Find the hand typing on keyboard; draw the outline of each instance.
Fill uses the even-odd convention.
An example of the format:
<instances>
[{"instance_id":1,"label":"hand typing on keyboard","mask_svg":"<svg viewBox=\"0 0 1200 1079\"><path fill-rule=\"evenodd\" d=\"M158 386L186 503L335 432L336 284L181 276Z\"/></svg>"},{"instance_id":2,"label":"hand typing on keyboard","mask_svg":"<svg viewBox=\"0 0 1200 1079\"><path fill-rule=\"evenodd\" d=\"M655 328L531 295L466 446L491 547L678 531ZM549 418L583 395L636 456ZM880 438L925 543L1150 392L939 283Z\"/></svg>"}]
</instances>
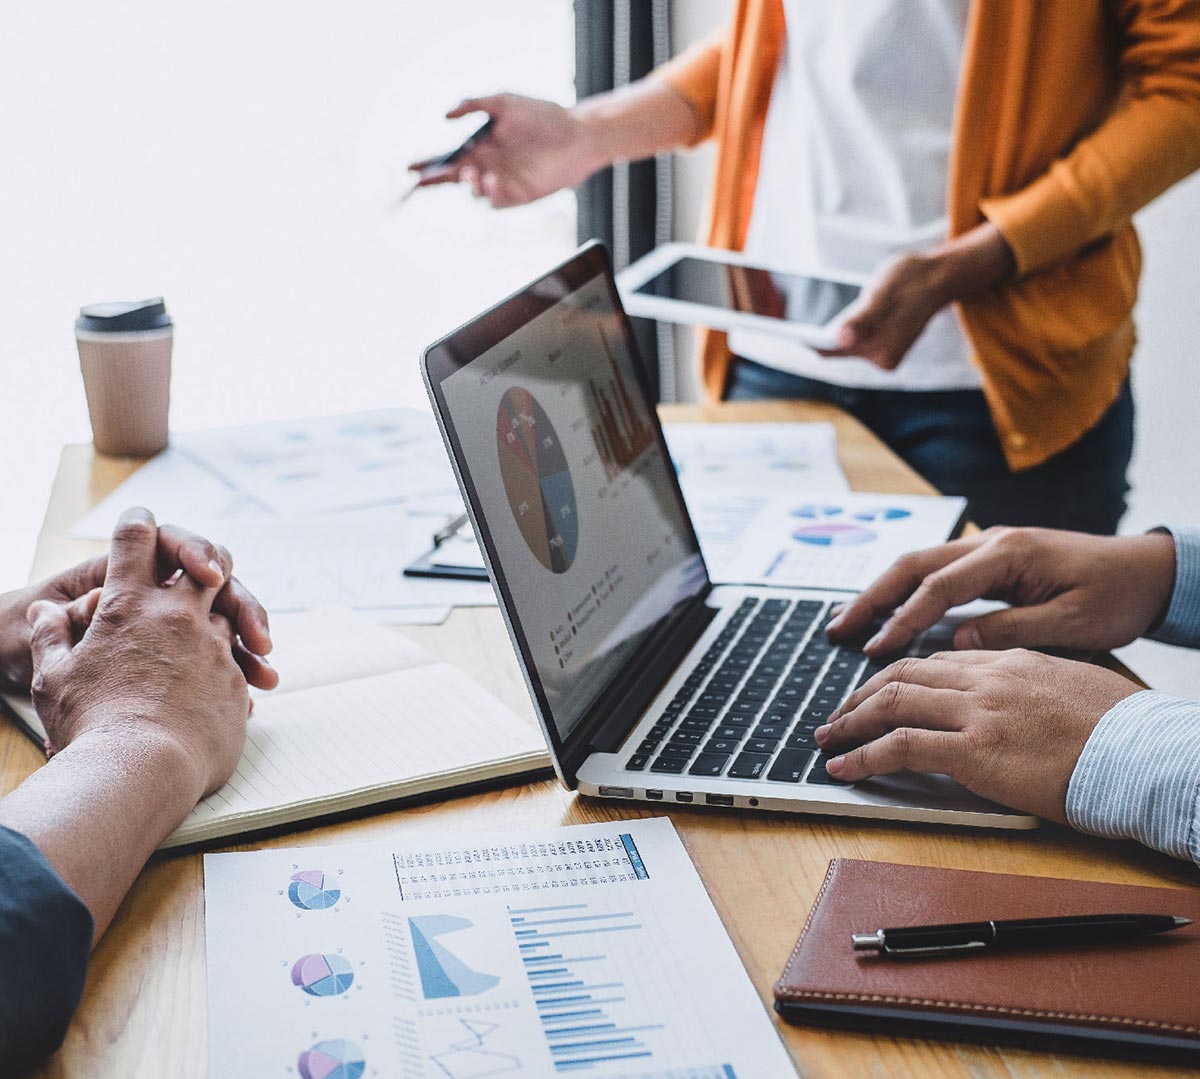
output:
<instances>
[{"instance_id":1,"label":"hand typing on keyboard","mask_svg":"<svg viewBox=\"0 0 1200 1079\"><path fill-rule=\"evenodd\" d=\"M1012 607L961 624L954 635L955 648L1055 647L1082 650L1119 648L1140 637L1165 614L1175 575L1174 543L1168 533L1126 537L1102 537L1050 530L998 528L904 557L840 612L828 625L829 637L842 642L867 633L878 620L887 620L863 648L871 657L897 655L954 607L982 598L1005 600Z\"/></svg>"},{"instance_id":2,"label":"hand typing on keyboard","mask_svg":"<svg viewBox=\"0 0 1200 1079\"><path fill-rule=\"evenodd\" d=\"M978 795L1007 806L1064 823L1067 787L1081 752L1096 723L1118 702L1139 691L1136 685L1117 673L1084 663L1022 650L942 652L926 659L907 658L891 665L863 685L814 733L818 746L831 755L828 774L849 782L905 770L947 774Z\"/></svg>"},{"instance_id":3,"label":"hand typing on keyboard","mask_svg":"<svg viewBox=\"0 0 1200 1079\"><path fill-rule=\"evenodd\" d=\"M1098 722L1114 705L1138 690L1124 677L1090 665L1024 651L963 651L898 661L867 681L813 734L819 747L831 755L827 773L850 782L905 769L948 774L982 797L1063 822L1067 788L1083 747ZM1037 529L997 529L905 557L828 622L827 633L835 641L852 638L883 618L883 626L863 648L873 658L897 653L956 606L982 597L1005 599L1012 607L959 625L952 643L960 649L1054 646L1081 649L1110 648L1131 642L1165 615L1175 576L1174 542L1169 534L1107 538Z\"/></svg>"}]
</instances>

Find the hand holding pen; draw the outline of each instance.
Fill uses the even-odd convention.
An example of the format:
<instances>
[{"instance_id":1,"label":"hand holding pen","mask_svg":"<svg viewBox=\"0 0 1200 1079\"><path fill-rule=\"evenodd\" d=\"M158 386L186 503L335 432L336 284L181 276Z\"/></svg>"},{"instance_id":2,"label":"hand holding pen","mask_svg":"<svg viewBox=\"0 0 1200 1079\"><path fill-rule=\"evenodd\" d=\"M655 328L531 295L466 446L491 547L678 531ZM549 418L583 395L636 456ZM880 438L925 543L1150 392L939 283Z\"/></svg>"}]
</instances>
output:
<instances>
[{"instance_id":1,"label":"hand holding pen","mask_svg":"<svg viewBox=\"0 0 1200 1079\"><path fill-rule=\"evenodd\" d=\"M460 182L469 184L477 197L487 199L494 209L526 204L564 187L574 186L604 164L592 130L575 111L548 101L511 94L502 94L465 100L447 114L448 120L484 111L489 119L459 146L445 154L412 163L408 168L417 174L417 180L396 205L403 204L416 190L439 184Z\"/></svg>"}]
</instances>

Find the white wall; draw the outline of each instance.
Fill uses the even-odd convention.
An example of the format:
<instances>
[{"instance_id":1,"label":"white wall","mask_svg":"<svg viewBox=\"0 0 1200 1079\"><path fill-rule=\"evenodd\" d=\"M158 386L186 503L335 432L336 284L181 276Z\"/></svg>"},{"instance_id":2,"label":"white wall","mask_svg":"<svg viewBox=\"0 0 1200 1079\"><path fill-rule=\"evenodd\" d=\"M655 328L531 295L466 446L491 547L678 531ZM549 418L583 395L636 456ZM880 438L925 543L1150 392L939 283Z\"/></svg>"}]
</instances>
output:
<instances>
[{"instance_id":1,"label":"white wall","mask_svg":"<svg viewBox=\"0 0 1200 1079\"><path fill-rule=\"evenodd\" d=\"M1138 407L1137 442L1130 476L1133 488L1123 532L1138 532L1161 522L1200 523L1200 253L1200 174L1177 186L1137 216L1145 254L1145 270L1137 312L1140 342L1134 365L1134 384ZM1153 686L1169 692L1200 694L1200 655L1141 641L1121 654ZM697 236L712 164L711 146L681 156L676 171L675 225L677 238L691 240ZM688 0L674 4L674 44L677 52L731 16L730 0ZM684 399L696 399L697 385L689 332L680 332L680 391Z\"/></svg>"}]
</instances>

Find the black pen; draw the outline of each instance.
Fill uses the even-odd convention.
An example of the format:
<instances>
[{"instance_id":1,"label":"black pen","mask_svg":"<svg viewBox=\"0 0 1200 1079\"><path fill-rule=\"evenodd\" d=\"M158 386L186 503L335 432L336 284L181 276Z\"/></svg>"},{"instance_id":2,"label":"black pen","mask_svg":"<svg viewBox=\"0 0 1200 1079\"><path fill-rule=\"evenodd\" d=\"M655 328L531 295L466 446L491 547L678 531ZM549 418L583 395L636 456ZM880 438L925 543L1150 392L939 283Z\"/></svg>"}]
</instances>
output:
<instances>
[{"instance_id":1,"label":"black pen","mask_svg":"<svg viewBox=\"0 0 1200 1079\"><path fill-rule=\"evenodd\" d=\"M1082 916L1003 920L879 929L872 933L851 933L852 949L891 957L952 955L993 950L1023 948L1051 949L1071 945L1114 943L1173 930L1192 924L1188 918L1150 914L1101 914Z\"/></svg>"},{"instance_id":2,"label":"black pen","mask_svg":"<svg viewBox=\"0 0 1200 1079\"><path fill-rule=\"evenodd\" d=\"M394 203L395 209L404 204L421 186L426 173L436 168L444 168L455 163L467 152L488 136L494 125L494 118L490 116L455 148L443 154L425 161L418 173L417 179L413 183Z\"/></svg>"}]
</instances>

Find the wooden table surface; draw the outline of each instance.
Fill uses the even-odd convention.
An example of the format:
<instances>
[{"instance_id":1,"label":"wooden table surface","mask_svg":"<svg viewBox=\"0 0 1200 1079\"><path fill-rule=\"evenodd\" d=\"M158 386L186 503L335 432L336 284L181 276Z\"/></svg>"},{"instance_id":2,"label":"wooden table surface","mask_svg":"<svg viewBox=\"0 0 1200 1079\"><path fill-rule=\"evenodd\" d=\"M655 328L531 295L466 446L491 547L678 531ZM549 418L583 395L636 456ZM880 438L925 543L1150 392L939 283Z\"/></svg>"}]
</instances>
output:
<instances>
[{"instance_id":1,"label":"wooden table surface","mask_svg":"<svg viewBox=\"0 0 1200 1079\"><path fill-rule=\"evenodd\" d=\"M576 797L553 780L375 815L224 849L232 850L395 839L415 830L493 829L594 822L664 813L672 818L765 1004L832 858L849 857L932 866L1191 888L1200 882L1194 869L1129 843L1100 842L1051 825L1033 832L1000 832L831 818L605 802ZM195 1079L206 1074L206 1003L201 856L195 853L156 857L143 872L94 955L84 997L63 1048L38 1075L101 1079L147 1076ZM776 1022L801 1076L883 1079L1021 1079L1034 1076L1067 1079L1184 1075L1198 1072L1023 1051L792 1027ZM773 403L663 408L667 419L723 421L827 420L836 425L842 466L855 489L923 494L931 489L856 422L829 406ZM66 537L73 521L138 467L136 461L95 458L89 445L65 449L39 543L32 576L35 580L95 553L98 545ZM461 667L532 723L532 711L497 609L457 609L442 627L407 627L402 631ZM0 794L11 790L40 763L40 754L15 728L0 726Z\"/></svg>"}]
</instances>

